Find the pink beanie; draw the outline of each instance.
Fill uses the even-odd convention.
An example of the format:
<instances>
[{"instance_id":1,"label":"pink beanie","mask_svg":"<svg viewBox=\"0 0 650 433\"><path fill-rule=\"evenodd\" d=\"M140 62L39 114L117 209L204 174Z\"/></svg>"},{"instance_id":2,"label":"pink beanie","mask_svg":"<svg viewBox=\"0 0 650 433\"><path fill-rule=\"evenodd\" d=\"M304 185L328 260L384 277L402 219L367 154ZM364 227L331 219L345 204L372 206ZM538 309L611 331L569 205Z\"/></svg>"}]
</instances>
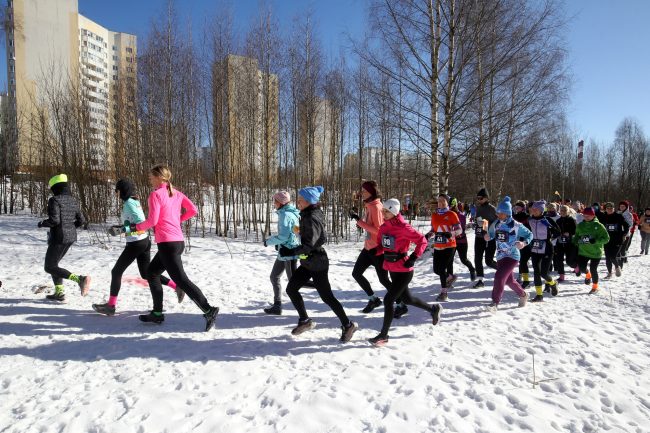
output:
<instances>
[{"instance_id":1,"label":"pink beanie","mask_svg":"<svg viewBox=\"0 0 650 433\"><path fill-rule=\"evenodd\" d=\"M273 199L280 203L280 204L284 205L290 202L290 196L289 192L285 191L279 191L273 195Z\"/></svg>"}]
</instances>

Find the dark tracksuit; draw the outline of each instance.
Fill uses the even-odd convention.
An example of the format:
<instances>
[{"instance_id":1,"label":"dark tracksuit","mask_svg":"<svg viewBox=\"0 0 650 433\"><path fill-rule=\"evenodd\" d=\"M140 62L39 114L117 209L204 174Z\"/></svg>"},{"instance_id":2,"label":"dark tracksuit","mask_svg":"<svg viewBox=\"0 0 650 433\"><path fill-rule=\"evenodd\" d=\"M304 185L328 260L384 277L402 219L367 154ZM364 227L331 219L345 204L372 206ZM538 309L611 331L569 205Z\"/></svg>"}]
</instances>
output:
<instances>
[{"instance_id":1,"label":"dark tracksuit","mask_svg":"<svg viewBox=\"0 0 650 433\"><path fill-rule=\"evenodd\" d=\"M333 294L328 277L329 260L323 245L327 242L324 224L324 215L321 209L314 204L300 211L300 228L301 246L291 249L280 247L280 255L285 256L307 256L300 259L300 265L289 280L286 291L298 313L300 321L304 321L309 318L301 295L299 290L312 278L319 295L324 302L328 305L337 316L343 326L347 326L351 323L342 306Z\"/></svg>"},{"instance_id":2,"label":"dark tracksuit","mask_svg":"<svg viewBox=\"0 0 650 433\"><path fill-rule=\"evenodd\" d=\"M484 277L483 262L483 257L485 253L485 260L487 267L496 268L496 264L494 257L496 250L496 240L491 240L486 242L484 239L484 232L478 220L480 218L488 221L490 225L497 219L496 210L494 206L488 203L485 203L476 207L476 215L475 219L477 223L475 231L474 260L477 276L481 278Z\"/></svg>"},{"instance_id":3,"label":"dark tracksuit","mask_svg":"<svg viewBox=\"0 0 650 433\"><path fill-rule=\"evenodd\" d=\"M528 263L531 257L531 245L529 244L522 249L520 251L519 272L520 276L524 274L528 275L529 271ZM528 222L529 215L525 212L520 212L513 215L513 219L518 222L522 224L530 231L530 226Z\"/></svg>"},{"instance_id":4,"label":"dark tracksuit","mask_svg":"<svg viewBox=\"0 0 650 433\"><path fill-rule=\"evenodd\" d=\"M550 275L550 268L553 257L553 247L552 240L556 239L560 234L560 230L556 222L549 218L544 216L536 217L530 216L528 220L533 235L533 239L531 243L531 255L534 274L534 282L539 296L542 285L542 278L549 283L553 281Z\"/></svg>"},{"instance_id":5,"label":"dark tracksuit","mask_svg":"<svg viewBox=\"0 0 650 433\"><path fill-rule=\"evenodd\" d=\"M565 259L567 265L573 269L577 266L577 247L571 242L576 230L576 220L569 216L565 217L561 217L556 221L561 233L557 241L555 248L553 261L555 270L561 275L565 275L564 267ZM564 234L568 232L568 236Z\"/></svg>"},{"instance_id":6,"label":"dark tracksuit","mask_svg":"<svg viewBox=\"0 0 650 433\"><path fill-rule=\"evenodd\" d=\"M61 285L64 279L69 279L71 272L63 268L59 267L59 263L68 251L71 246L77 239L76 229L86 224L86 221L82 214L77 200L71 196L67 183L54 184L51 189L54 194L48 201L48 218L40 223L40 227L47 227L50 229L48 235L48 247L45 258L44 270L50 274L55 285Z\"/></svg>"},{"instance_id":7,"label":"dark tracksuit","mask_svg":"<svg viewBox=\"0 0 650 433\"><path fill-rule=\"evenodd\" d=\"M612 266L617 267L622 267L622 262L620 257L623 247L625 238L628 234L630 226L629 224L621 214L615 212L610 215L607 213L603 214L599 219L607 231L609 236L609 242L605 244L604 249L606 260L606 266L609 273L612 273Z\"/></svg>"}]
</instances>

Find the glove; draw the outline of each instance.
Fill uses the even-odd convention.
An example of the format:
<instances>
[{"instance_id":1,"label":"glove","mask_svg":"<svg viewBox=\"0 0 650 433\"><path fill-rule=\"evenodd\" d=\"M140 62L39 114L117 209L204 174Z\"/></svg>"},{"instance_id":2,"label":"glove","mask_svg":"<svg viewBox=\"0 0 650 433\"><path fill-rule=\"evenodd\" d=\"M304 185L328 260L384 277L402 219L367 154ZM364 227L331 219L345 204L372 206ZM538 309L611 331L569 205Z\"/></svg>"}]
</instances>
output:
<instances>
[{"instance_id":1,"label":"glove","mask_svg":"<svg viewBox=\"0 0 650 433\"><path fill-rule=\"evenodd\" d=\"M279 253L281 257L286 257L295 256L295 253L296 249L294 248L291 249L283 246L281 246L279 250Z\"/></svg>"},{"instance_id":2,"label":"glove","mask_svg":"<svg viewBox=\"0 0 650 433\"><path fill-rule=\"evenodd\" d=\"M429 231L429 232L425 234L425 239L428 240L433 236L433 232L431 231Z\"/></svg>"},{"instance_id":3,"label":"glove","mask_svg":"<svg viewBox=\"0 0 650 433\"><path fill-rule=\"evenodd\" d=\"M119 225L112 225L107 231L108 234L112 236L119 236L120 234L125 232L124 227L125 226Z\"/></svg>"},{"instance_id":4,"label":"glove","mask_svg":"<svg viewBox=\"0 0 650 433\"><path fill-rule=\"evenodd\" d=\"M485 235L484 233L484 240L487 242L491 241L490 240L490 236L486 233Z\"/></svg>"},{"instance_id":5,"label":"glove","mask_svg":"<svg viewBox=\"0 0 650 433\"><path fill-rule=\"evenodd\" d=\"M443 235L445 237L448 239L451 239L453 236L454 235L450 232L444 232Z\"/></svg>"},{"instance_id":6,"label":"glove","mask_svg":"<svg viewBox=\"0 0 650 433\"><path fill-rule=\"evenodd\" d=\"M415 253L412 253L407 260L403 262L403 266L406 268L410 268L414 267L415 263L416 259L417 261L417 255L416 257Z\"/></svg>"},{"instance_id":7,"label":"glove","mask_svg":"<svg viewBox=\"0 0 650 433\"><path fill-rule=\"evenodd\" d=\"M37 225L39 227L37 228L42 228L43 226L43 221L39 221Z\"/></svg>"},{"instance_id":8,"label":"glove","mask_svg":"<svg viewBox=\"0 0 650 433\"><path fill-rule=\"evenodd\" d=\"M516 241L515 243L515 247L519 250L525 248L526 244L525 242L520 241Z\"/></svg>"},{"instance_id":9,"label":"glove","mask_svg":"<svg viewBox=\"0 0 650 433\"><path fill-rule=\"evenodd\" d=\"M279 251L279 247L276 243L276 245L274 245L275 250L278 251Z\"/></svg>"},{"instance_id":10,"label":"glove","mask_svg":"<svg viewBox=\"0 0 650 433\"><path fill-rule=\"evenodd\" d=\"M591 244L595 244L596 243L596 239L594 238L590 238L589 241Z\"/></svg>"},{"instance_id":11,"label":"glove","mask_svg":"<svg viewBox=\"0 0 650 433\"><path fill-rule=\"evenodd\" d=\"M265 239L263 239L263 243L264 247L265 247L269 246L267 244L267 240Z\"/></svg>"},{"instance_id":12,"label":"glove","mask_svg":"<svg viewBox=\"0 0 650 433\"><path fill-rule=\"evenodd\" d=\"M349 217L357 221L360 219L360 216L356 213L354 211L350 210L349 213Z\"/></svg>"}]
</instances>

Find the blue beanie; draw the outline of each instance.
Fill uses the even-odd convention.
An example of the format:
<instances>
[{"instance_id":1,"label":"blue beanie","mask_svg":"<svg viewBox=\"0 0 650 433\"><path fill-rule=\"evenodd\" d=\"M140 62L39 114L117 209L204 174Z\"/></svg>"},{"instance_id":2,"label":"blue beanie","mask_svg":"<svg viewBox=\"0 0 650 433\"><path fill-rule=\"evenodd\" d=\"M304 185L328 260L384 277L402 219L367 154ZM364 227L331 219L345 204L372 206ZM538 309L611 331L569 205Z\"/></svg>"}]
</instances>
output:
<instances>
[{"instance_id":1,"label":"blue beanie","mask_svg":"<svg viewBox=\"0 0 650 433\"><path fill-rule=\"evenodd\" d=\"M540 210L540 212L544 212L546 208L546 204L547 204L545 200L541 200L539 201L535 201L531 207L532 208Z\"/></svg>"},{"instance_id":2,"label":"blue beanie","mask_svg":"<svg viewBox=\"0 0 650 433\"><path fill-rule=\"evenodd\" d=\"M320 199L320 195L324 192L324 188L321 186L316 186L314 187L305 187L299 190L298 194L311 204L317 204Z\"/></svg>"},{"instance_id":3,"label":"blue beanie","mask_svg":"<svg viewBox=\"0 0 650 433\"><path fill-rule=\"evenodd\" d=\"M503 200L498 204L497 209L496 208L497 213L503 213L509 216L512 216L512 210L511 199L509 196L505 196Z\"/></svg>"}]
</instances>

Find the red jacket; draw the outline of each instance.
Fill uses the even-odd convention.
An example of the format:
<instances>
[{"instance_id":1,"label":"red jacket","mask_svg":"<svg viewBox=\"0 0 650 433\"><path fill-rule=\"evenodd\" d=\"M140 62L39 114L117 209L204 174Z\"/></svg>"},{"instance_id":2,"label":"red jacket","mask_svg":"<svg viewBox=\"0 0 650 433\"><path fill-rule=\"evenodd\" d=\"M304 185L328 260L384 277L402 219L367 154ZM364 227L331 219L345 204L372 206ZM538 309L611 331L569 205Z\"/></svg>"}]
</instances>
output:
<instances>
[{"instance_id":1,"label":"red jacket","mask_svg":"<svg viewBox=\"0 0 650 433\"><path fill-rule=\"evenodd\" d=\"M366 238L364 244L364 248L367 250L371 250L377 247L377 255L381 254L380 248L378 248L377 238L377 234L380 226L383 224L384 220L382 212L382 205L381 200L378 198L365 204L365 211L364 220L357 220L357 225L366 231Z\"/></svg>"},{"instance_id":2,"label":"red jacket","mask_svg":"<svg viewBox=\"0 0 650 433\"><path fill-rule=\"evenodd\" d=\"M403 263L407 260L410 244L412 243L416 245L414 253L417 257L421 256L426 248L427 244L425 237L406 222L401 214L393 218L384 222L378 232L377 241L379 244L378 249L385 253L394 253L403 254L402 258L395 262L391 262L385 258L383 264L383 268L388 271L395 272L411 272L413 268L404 268Z\"/></svg>"},{"instance_id":3,"label":"red jacket","mask_svg":"<svg viewBox=\"0 0 650 433\"><path fill-rule=\"evenodd\" d=\"M450 210L440 215L438 212L434 212L431 217L432 234L434 241L434 249L439 250L456 247L456 236L460 236L462 233L462 229L458 215L454 212ZM449 238L442 234L452 234Z\"/></svg>"}]
</instances>

